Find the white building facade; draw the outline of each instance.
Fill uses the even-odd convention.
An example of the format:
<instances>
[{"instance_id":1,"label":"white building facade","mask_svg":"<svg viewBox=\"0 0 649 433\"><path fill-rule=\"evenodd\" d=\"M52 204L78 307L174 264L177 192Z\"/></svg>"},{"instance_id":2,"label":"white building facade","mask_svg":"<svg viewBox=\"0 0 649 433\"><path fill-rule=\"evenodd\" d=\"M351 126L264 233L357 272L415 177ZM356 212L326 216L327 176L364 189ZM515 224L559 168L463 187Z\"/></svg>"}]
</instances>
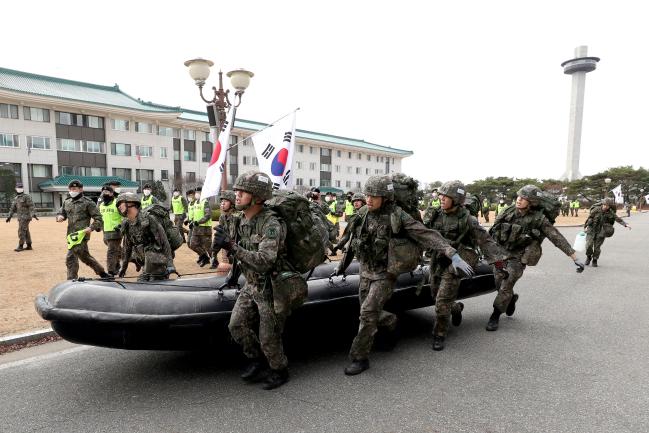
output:
<instances>
[{"instance_id":1,"label":"white building facade","mask_svg":"<svg viewBox=\"0 0 649 433\"><path fill-rule=\"evenodd\" d=\"M67 188L64 182L72 176L85 179L85 191L98 192L105 181L116 177L125 180L123 189L136 191L145 182L161 181L168 192L176 186L185 189L202 184L211 157L212 145L208 140L209 123L206 113L145 102L123 93L118 86L102 86L0 68L0 173L6 176L12 171L16 181L22 182L39 208L57 208ZM354 139L297 129L296 134L296 152L293 165L296 189L303 190L313 186L358 192L370 175L400 172L402 158L412 155L411 151L392 148ZM230 142L233 146L228 155L228 185L240 174L257 167L256 155L251 140L245 139L267 125L259 122L236 119Z\"/></svg>"}]
</instances>

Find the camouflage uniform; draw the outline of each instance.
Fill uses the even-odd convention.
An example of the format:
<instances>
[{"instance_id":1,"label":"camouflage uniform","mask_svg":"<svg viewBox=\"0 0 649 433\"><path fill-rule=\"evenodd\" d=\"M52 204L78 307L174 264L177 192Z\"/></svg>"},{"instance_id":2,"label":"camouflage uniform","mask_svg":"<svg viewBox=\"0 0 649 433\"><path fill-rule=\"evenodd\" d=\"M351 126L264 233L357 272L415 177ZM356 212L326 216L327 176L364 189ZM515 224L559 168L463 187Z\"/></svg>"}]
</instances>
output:
<instances>
[{"instance_id":1,"label":"camouflage uniform","mask_svg":"<svg viewBox=\"0 0 649 433\"><path fill-rule=\"evenodd\" d=\"M271 272L276 269L278 260L283 254L285 235L285 227L272 211L264 209L249 220L241 216L234 230L237 242L230 251L240 265L247 282L241 291L233 309L229 325L230 332L234 340L242 346L244 354L251 359L260 358L263 353L273 371L287 368L288 362L283 350L281 334L288 307L286 304L274 304L272 284L270 276ZM276 309L281 313L282 317L278 319ZM258 336L255 331L258 325Z\"/></svg>"},{"instance_id":2,"label":"camouflage uniform","mask_svg":"<svg viewBox=\"0 0 649 433\"><path fill-rule=\"evenodd\" d=\"M550 222L540 210L530 209L520 210L512 206L499 214L489 232L498 243L507 250L509 256L505 270L508 275L506 279L503 272L496 272L496 287L500 288L492 306L500 312L505 312L514 294L513 287L521 277L527 265L535 266L542 254L541 244L545 236L559 249L569 256L575 253L570 244L565 238ZM522 192L525 187L517 194L522 197Z\"/></svg>"},{"instance_id":3,"label":"camouflage uniform","mask_svg":"<svg viewBox=\"0 0 649 433\"><path fill-rule=\"evenodd\" d=\"M358 212L360 208L356 209L352 204L356 201L361 201L364 206L366 202L364 195L360 193L353 194L351 201L352 205L353 209L351 214L346 215L346 220L347 224L340 239L337 244L332 251L343 249L350 239L352 234L351 229L353 225L353 221L358 217Z\"/></svg>"},{"instance_id":4,"label":"camouflage uniform","mask_svg":"<svg viewBox=\"0 0 649 433\"><path fill-rule=\"evenodd\" d=\"M124 258L122 262L122 270L126 270L131 255L135 256L139 261L144 262L142 273L138 278L139 281L163 280L168 278L167 268L173 267L173 253L163 226L151 215L146 215L141 209L134 221L124 218L121 229L124 239ZM126 200L130 194L123 194L118 201ZM137 199L134 193L133 198Z\"/></svg>"},{"instance_id":5,"label":"camouflage uniform","mask_svg":"<svg viewBox=\"0 0 649 433\"><path fill-rule=\"evenodd\" d=\"M22 249L23 244L27 244L28 248L31 247L32 242L29 229L29 225L34 214L34 205L30 195L23 193L18 193L15 197L12 203L8 217L8 221L15 213L17 216L19 225L18 228L18 235L19 241L18 248Z\"/></svg>"},{"instance_id":6,"label":"camouflage uniform","mask_svg":"<svg viewBox=\"0 0 649 433\"><path fill-rule=\"evenodd\" d=\"M222 211L219 217L218 226L223 227L233 238L235 233L232 233L233 224L233 220L239 213L234 210L235 203L236 199L232 191L224 191L221 195L221 200L226 200L230 201L231 205L230 209L227 211ZM217 239L213 238L211 247L213 260L217 260L217 256L221 249L221 248L216 246L215 241ZM214 229L216 230L216 226Z\"/></svg>"},{"instance_id":7,"label":"camouflage uniform","mask_svg":"<svg viewBox=\"0 0 649 433\"><path fill-rule=\"evenodd\" d=\"M116 199L114 198L108 202L101 201L99 207L104 226L103 234L104 233L103 239L104 243L107 247L107 271L115 276L119 271L122 254L122 234L120 228L122 218L117 209L113 204ZM113 230L107 231L107 221L110 221L115 218L114 213L120 217L117 219L118 225Z\"/></svg>"},{"instance_id":8,"label":"camouflage uniform","mask_svg":"<svg viewBox=\"0 0 649 433\"><path fill-rule=\"evenodd\" d=\"M587 245L586 254L589 259L598 260L601 252L601 247L608 234L612 235L613 231L613 224L616 222L626 227L626 223L622 218L618 217L616 213L614 200L612 200L607 211L603 211L602 206L598 204L592 208L589 216L584 225L587 230L587 235L586 239Z\"/></svg>"},{"instance_id":9,"label":"camouflage uniform","mask_svg":"<svg viewBox=\"0 0 649 433\"><path fill-rule=\"evenodd\" d=\"M461 206L461 199L459 203L447 211L440 209L432 210L424 215L424 224L428 227L437 231L455 248L460 256L474 268L478 262L478 255L475 247L480 247L481 251L489 262L503 261L508 254L495 242L474 216L470 215L469 211ZM447 258L443 257L433 251L431 261L431 293L435 303L436 320L433 332L434 336L445 337L448 331L449 320L451 313L456 314L462 312L462 305L456 302L461 276L454 271ZM447 184L443 184L440 188L440 194L448 195L445 188ZM454 203L459 202L455 198Z\"/></svg>"},{"instance_id":10,"label":"camouflage uniform","mask_svg":"<svg viewBox=\"0 0 649 433\"><path fill-rule=\"evenodd\" d=\"M80 194L74 198L70 197L66 198L57 214L68 220L67 231L67 235L84 229L89 227L95 231L100 231L103 225L103 221L100 213L94 201ZM103 267L90 253L88 247L88 242L90 237L89 233L80 244L74 246L68 250L66 257L67 279L74 279L78 278L79 260L90 267L96 274L100 275L106 273ZM89 224L92 217L93 223Z\"/></svg>"},{"instance_id":11,"label":"camouflage uniform","mask_svg":"<svg viewBox=\"0 0 649 433\"><path fill-rule=\"evenodd\" d=\"M190 248L200 256L205 256L209 257L211 251L212 237L212 227L211 223L212 219L211 207L207 199L202 199L194 203L194 221L190 242ZM203 218L198 217L201 209L203 212ZM198 208L202 205L202 209Z\"/></svg>"},{"instance_id":12,"label":"camouflage uniform","mask_svg":"<svg viewBox=\"0 0 649 433\"><path fill-rule=\"evenodd\" d=\"M390 240L394 237L403 239L408 238L427 249L433 249L448 257L452 256L457 252L438 232L428 229L421 223L415 220L399 207L388 202L378 211L369 212L366 207L362 207L352 225L352 248L360 263L359 299L361 304L359 329L350 349L350 359L355 360L367 360L372 347L374 338L379 326L394 330L397 320L395 315L382 309L384 304L390 299L397 276L388 270L389 256L395 256Z\"/></svg>"}]
</instances>

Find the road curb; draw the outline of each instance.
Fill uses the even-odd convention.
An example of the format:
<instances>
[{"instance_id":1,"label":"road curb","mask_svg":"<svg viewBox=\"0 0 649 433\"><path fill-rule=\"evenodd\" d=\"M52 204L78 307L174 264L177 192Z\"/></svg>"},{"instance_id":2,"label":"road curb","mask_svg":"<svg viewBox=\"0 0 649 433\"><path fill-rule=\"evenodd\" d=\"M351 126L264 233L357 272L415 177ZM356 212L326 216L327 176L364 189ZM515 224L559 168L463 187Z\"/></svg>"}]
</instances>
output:
<instances>
[{"instance_id":1,"label":"road curb","mask_svg":"<svg viewBox=\"0 0 649 433\"><path fill-rule=\"evenodd\" d=\"M22 344L38 340L47 337L56 336L57 334L50 328L41 330L33 331L26 333L17 334L0 337L0 347L8 346L18 344Z\"/></svg>"}]
</instances>

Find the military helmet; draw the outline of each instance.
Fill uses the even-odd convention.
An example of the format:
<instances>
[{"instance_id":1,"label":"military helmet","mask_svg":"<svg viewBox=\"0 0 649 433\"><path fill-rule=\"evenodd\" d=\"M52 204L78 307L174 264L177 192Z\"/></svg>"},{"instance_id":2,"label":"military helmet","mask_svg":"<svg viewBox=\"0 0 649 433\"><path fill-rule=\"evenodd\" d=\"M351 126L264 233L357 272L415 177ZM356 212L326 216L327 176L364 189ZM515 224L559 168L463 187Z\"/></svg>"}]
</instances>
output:
<instances>
[{"instance_id":1,"label":"military helmet","mask_svg":"<svg viewBox=\"0 0 649 433\"><path fill-rule=\"evenodd\" d=\"M445 183L438 189L438 193L442 195L450 197L453 201L455 205L463 205L466 197L466 192L464 184L458 180L453 181L449 181Z\"/></svg>"},{"instance_id":2,"label":"military helmet","mask_svg":"<svg viewBox=\"0 0 649 433\"><path fill-rule=\"evenodd\" d=\"M352 203L356 201L361 201L365 204L366 203L366 199L363 193L356 193L352 195L351 201Z\"/></svg>"},{"instance_id":3,"label":"military helmet","mask_svg":"<svg viewBox=\"0 0 649 433\"><path fill-rule=\"evenodd\" d=\"M521 189L517 191L517 195L526 200L529 201L530 205L535 206L539 205L540 199L541 194L542 196L542 191L537 186L529 184L531 185L524 185Z\"/></svg>"},{"instance_id":4,"label":"military helmet","mask_svg":"<svg viewBox=\"0 0 649 433\"><path fill-rule=\"evenodd\" d=\"M77 179L74 179L70 181L68 185L68 188L75 187L83 188L83 185L81 181Z\"/></svg>"},{"instance_id":5,"label":"military helmet","mask_svg":"<svg viewBox=\"0 0 649 433\"><path fill-rule=\"evenodd\" d=\"M614 198L612 198L608 197L610 198L605 198L602 204L607 205L611 207L617 206Z\"/></svg>"},{"instance_id":6,"label":"military helmet","mask_svg":"<svg viewBox=\"0 0 649 433\"><path fill-rule=\"evenodd\" d=\"M227 200L231 202L233 204L235 204L236 198L235 192L230 190L226 190L221 192L220 196L220 200Z\"/></svg>"},{"instance_id":7,"label":"military helmet","mask_svg":"<svg viewBox=\"0 0 649 433\"><path fill-rule=\"evenodd\" d=\"M385 198L388 200L393 200L394 196L394 186L391 177L386 175L381 176L370 176L365 183L363 192L365 195L376 196L380 196Z\"/></svg>"},{"instance_id":8,"label":"military helmet","mask_svg":"<svg viewBox=\"0 0 649 433\"><path fill-rule=\"evenodd\" d=\"M136 194L131 192L126 192L119 195L116 201L116 206L119 206L122 202L131 203L135 203L139 205L141 204L140 200Z\"/></svg>"},{"instance_id":9,"label":"military helmet","mask_svg":"<svg viewBox=\"0 0 649 433\"><path fill-rule=\"evenodd\" d=\"M233 189L235 191L239 190L250 193L256 198L262 201L269 200L272 196L272 183L269 177L265 173L257 171L250 171L239 176L236 180Z\"/></svg>"}]
</instances>

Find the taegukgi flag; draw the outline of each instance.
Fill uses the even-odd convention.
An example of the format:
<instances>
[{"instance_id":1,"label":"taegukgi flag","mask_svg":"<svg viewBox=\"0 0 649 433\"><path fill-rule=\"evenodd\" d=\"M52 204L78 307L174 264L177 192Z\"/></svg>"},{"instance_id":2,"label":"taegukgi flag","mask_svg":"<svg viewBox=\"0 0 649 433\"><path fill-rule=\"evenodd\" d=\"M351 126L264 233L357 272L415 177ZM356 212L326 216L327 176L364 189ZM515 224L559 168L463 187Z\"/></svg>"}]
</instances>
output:
<instances>
[{"instance_id":1,"label":"taegukgi flag","mask_svg":"<svg viewBox=\"0 0 649 433\"><path fill-rule=\"evenodd\" d=\"M295 120L296 110L292 114L281 119L269 127L252 136L252 139L257 156L260 171L269 175L273 184L273 189L290 189L293 185L292 166L295 143Z\"/></svg>"},{"instance_id":2,"label":"taegukgi flag","mask_svg":"<svg viewBox=\"0 0 649 433\"><path fill-rule=\"evenodd\" d=\"M612 190L611 189L615 197L615 202L618 204L622 204L625 202L624 201L621 184Z\"/></svg>"},{"instance_id":3,"label":"taegukgi flag","mask_svg":"<svg viewBox=\"0 0 649 433\"><path fill-rule=\"evenodd\" d=\"M644 197L645 198L645 202L648 203L649 203L649 194Z\"/></svg>"},{"instance_id":4,"label":"taegukgi flag","mask_svg":"<svg viewBox=\"0 0 649 433\"><path fill-rule=\"evenodd\" d=\"M204 184L202 188L201 197L206 198L218 195L221 184L221 179L224 168L225 158L229 142L229 138L232 126L234 122L235 109L231 109L229 113L229 120L226 121L217 140L216 135L218 126L210 126L209 140L213 143L213 150L209 165L207 169Z\"/></svg>"}]
</instances>

